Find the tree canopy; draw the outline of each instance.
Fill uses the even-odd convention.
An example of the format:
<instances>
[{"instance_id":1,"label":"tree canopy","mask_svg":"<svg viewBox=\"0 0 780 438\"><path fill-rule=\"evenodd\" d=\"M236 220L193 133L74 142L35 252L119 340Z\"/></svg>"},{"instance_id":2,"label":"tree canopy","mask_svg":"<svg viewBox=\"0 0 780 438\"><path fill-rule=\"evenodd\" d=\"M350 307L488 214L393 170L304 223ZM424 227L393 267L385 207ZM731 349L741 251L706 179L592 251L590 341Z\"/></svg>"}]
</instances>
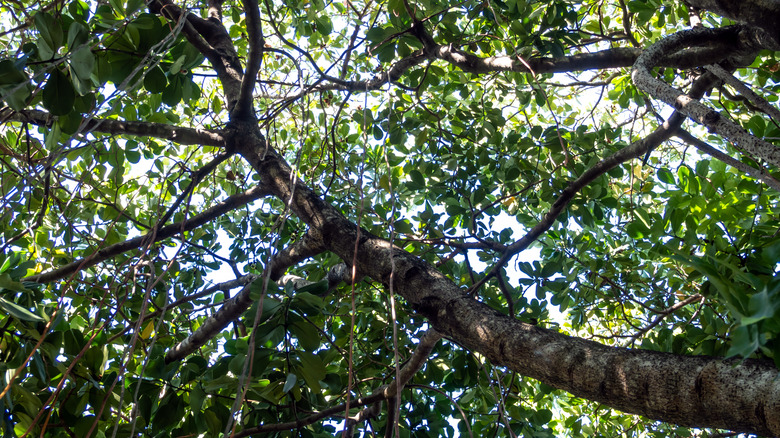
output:
<instances>
[{"instance_id":1,"label":"tree canopy","mask_svg":"<svg viewBox=\"0 0 780 438\"><path fill-rule=\"evenodd\" d=\"M776 276L780 254L780 115L777 105L780 77L780 1L556 0L375 0L259 2L255 0L11 0L0 3L0 423L3 436L120 437L535 436L721 436L737 434L780 435L780 319L780 280Z\"/></svg>"}]
</instances>

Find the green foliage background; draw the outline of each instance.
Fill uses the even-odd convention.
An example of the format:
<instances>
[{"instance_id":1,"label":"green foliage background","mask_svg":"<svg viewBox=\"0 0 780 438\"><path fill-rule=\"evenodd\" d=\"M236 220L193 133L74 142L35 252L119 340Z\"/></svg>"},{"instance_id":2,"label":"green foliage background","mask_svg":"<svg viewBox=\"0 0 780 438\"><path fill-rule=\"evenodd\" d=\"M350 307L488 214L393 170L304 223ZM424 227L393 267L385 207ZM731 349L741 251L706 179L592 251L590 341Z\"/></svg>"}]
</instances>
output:
<instances>
[{"instance_id":1,"label":"green foliage background","mask_svg":"<svg viewBox=\"0 0 780 438\"><path fill-rule=\"evenodd\" d=\"M394 322L387 290L365 281L324 296L326 272L341 261L327 252L290 269L315 284L306 291L254 282L256 303L241 320L181 363L164 364L164 352L196 330L231 292L207 287L249 273L261 275L271 253L301 238L306 228L278 200L260 199L172 239L131 251L44 286L23 279L88 256L97 250L149 232L201 168L219 151L217 147L184 145L143 135L110 135L84 130L93 118L217 129L227 122L226 104L208 62L180 35L181 26L148 12L142 0L106 2L17 0L0 4L0 97L10 110L41 109L53 115L46 127L1 120L0 372L0 423L4 436L219 436L226 430L248 356L253 364L245 400L235 417L238 429L293 421L346 400L349 370L353 372L352 400L395 378L393 324L397 324L398 358L407 359L427 324L399 299ZM479 280L501 256L483 242L509 243L539 222L563 189L587 169L658 126L657 114L668 111L634 88L628 67L566 74L467 73L441 61L421 64L377 91L352 90L339 83L369 78L423 47L409 32L411 6L438 44L450 42L478 56L559 57L616 47L643 47L689 25L682 1L441 1L331 2L304 0L260 5L267 45L254 102L264 135L296 168L299 176L354 222L430 262L465 289ZM537 241L540 260L512 261L503 274L514 285L507 296L494 278L479 290L479 300L520 319L605 343L680 354L779 358L777 311L780 287L775 275L779 252L777 192L676 140L656 150L646 163L635 159L608 172L584 189L554 226ZM619 413L510 372L445 339L405 389L400 419L401 436L689 436L704 433ZM177 223L253 186L258 178L242 159L233 156L205 178L170 219ZM718 88L703 100L741 123L753 135L775 141L780 135L777 123ZM735 73L776 104L779 80L776 53L762 52L753 64ZM226 0L223 21L241 57L248 51L242 3ZM320 422L260 436L333 436L333 422ZM662 72L665 81L683 88L697 72L669 68ZM388 417L383 415L358 429L365 436L381 435ZM704 131L696 134L736 156L737 148ZM255 351L249 351L247 329L252 327L258 314ZM195 2L189 11L206 17L207 7ZM724 24L717 16L704 16L708 27ZM698 295L686 305L668 312L672 305ZM744 155L743 161L759 168L764 164Z\"/></svg>"}]
</instances>

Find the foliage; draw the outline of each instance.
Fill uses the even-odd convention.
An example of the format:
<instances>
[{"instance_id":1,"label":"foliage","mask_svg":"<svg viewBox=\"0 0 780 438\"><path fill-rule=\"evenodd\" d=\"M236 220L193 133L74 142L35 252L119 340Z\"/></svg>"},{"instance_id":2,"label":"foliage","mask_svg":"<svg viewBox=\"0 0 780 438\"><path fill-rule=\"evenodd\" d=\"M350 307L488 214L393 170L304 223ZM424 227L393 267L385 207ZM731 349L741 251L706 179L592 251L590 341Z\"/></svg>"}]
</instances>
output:
<instances>
[{"instance_id":1,"label":"foliage","mask_svg":"<svg viewBox=\"0 0 780 438\"><path fill-rule=\"evenodd\" d=\"M648 156L625 161L601 173L583 187L526 252L504 264L505 249L542 222L571 182L660 126L670 107L636 88L628 65L544 70L542 62L616 48L642 48L690 26L683 1L349 1L302 0L259 4L264 51L252 102L261 134L294 168L294 174L351 221L437 267L440 272L498 312L532 324L607 344L678 354L780 360L780 283L775 275L780 253L777 190L741 170L674 137ZM174 4L141 1L19 0L0 4L1 194L0 237L0 423L4 436L228 436L257 426L256 436L331 436L342 429L345 409L301 427L284 425L344 403L353 403L392 381L431 324L398 291L370 279L333 286L327 272L346 259L325 251L289 266L288 273L308 280L306 287L269 281L270 257L304 239L309 225L282 198L255 196L184 230L187 221L265 181L247 160L220 145L181 139L232 127L230 88L205 49L185 36L202 22L170 19ZM403 389L398 428L401 436L690 436L708 433L609 409L508 369L445 338ZM200 18L220 19L241 63L251 59L251 1L176 3ZM206 323L209 316L247 283L254 303L237 321L183 360L166 364L165 354ZM780 136L778 123L728 87L719 85L701 99L755 136L773 142ZM780 78L776 52L765 50L733 74L775 104ZM471 73L452 61L430 58L416 25L440 46L454 46L477 57L502 57L520 68ZM689 120L683 128L770 178L778 173L767 161ZM703 71L689 68L660 68L658 77L683 90ZM389 408L356 428L354 433L374 437L393 427ZM73 264L80 265L55 281L35 282L36 276ZM703 13L707 28L729 23L719 15ZM372 80L412 59L396 78ZM166 239L154 239L170 223L177 227ZM103 258L100 251L135 242Z\"/></svg>"}]
</instances>

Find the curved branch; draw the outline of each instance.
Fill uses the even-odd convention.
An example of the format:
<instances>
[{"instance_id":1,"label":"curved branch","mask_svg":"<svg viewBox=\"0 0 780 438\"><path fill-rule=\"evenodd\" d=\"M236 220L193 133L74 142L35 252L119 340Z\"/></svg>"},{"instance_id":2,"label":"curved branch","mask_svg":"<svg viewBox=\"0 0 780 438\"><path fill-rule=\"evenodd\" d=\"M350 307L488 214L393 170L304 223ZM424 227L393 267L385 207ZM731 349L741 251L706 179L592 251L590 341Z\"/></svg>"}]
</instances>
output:
<instances>
[{"instance_id":1,"label":"curved branch","mask_svg":"<svg viewBox=\"0 0 780 438\"><path fill-rule=\"evenodd\" d=\"M780 4L776 1L752 0L729 1L715 0L685 0L689 6L708 11L721 16L745 23L749 23L760 28L761 32L755 36L769 50L780 50L780 29L777 25L776 17L780 14Z\"/></svg>"},{"instance_id":2,"label":"curved branch","mask_svg":"<svg viewBox=\"0 0 780 438\"><path fill-rule=\"evenodd\" d=\"M780 381L776 380L777 370L772 361L754 360L724 360L720 358L685 356L649 351L609 347L592 341L569 336L513 319L470 297L446 276L423 260L356 226L299 180L289 181L290 168L278 153L264 144L244 142L238 151L254 168L277 198L291 201L290 208L328 248L345 261L356 260L359 271L387 285L392 275L394 288L418 314L426 318L436 330L466 348L482 354L494 363L573 394L620 410L686 426L719 428L768 435L780 434ZM630 145L622 154L638 157L655 143L649 138ZM653 133L655 137L666 137L672 133L669 125Z\"/></svg>"},{"instance_id":3,"label":"curved branch","mask_svg":"<svg viewBox=\"0 0 780 438\"><path fill-rule=\"evenodd\" d=\"M87 122L84 132L98 132L115 135L127 135L140 136L164 139L183 145L198 145L224 147L224 140L221 132L198 128L186 128L158 123L123 121L107 119L92 119ZM32 124L47 127L51 126L55 118L47 112L38 110L27 110L16 112L6 108L0 111L0 119Z\"/></svg>"},{"instance_id":4,"label":"curved branch","mask_svg":"<svg viewBox=\"0 0 780 438\"><path fill-rule=\"evenodd\" d=\"M177 21L183 17L187 20L183 29L188 41L206 57L216 72L226 97L228 110L232 110L239 98L243 73L241 65L231 38L222 23L215 17L204 19L181 9L169 0L151 0L148 4L150 11L163 16L173 21Z\"/></svg>"},{"instance_id":5,"label":"curved branch","mask_svg":"<svg viewBox=\"0 0 780 438\"><path fill-rule=\"evenodd\" d=\"M214 337L242 314L252 304L251 291L252 283L249 283L237 294L233 298L226 300L222 306L214 315L209 317L200 327L187 338L173 347L166 353L165 362L169 363L180 360L191 353ZM299 261L320 253L325 250L324 246L315 238L308 234L301 239L272 257L268 268L271 274L271 279L278 280L286 269Z\"/></svg>"},{"instance_id":6,"label":"curved branch","mask_svg":"<svg viewBox=\"0 0 780 438\"><path fill-rule=\"evenodd\" d=\"M639 48L613 48L591 53L585 53L556 58L531 58L523 61L517 56L479 57L461 50L451 45L442 45L433 50L435 57L444 60L466 72L477 74L482 74L507 71L536 74L569 72L629 67L633 64L642 52ZM688 51L682 54L665 57L659 61L658 65L685 69L711 64L723 60L725 52L722 47L714 47Z\"/></svg>"},{"instance_id":7,"label":"curved branch","mask_svg":"<svg viewBox=\"0 0 780 438\"><path fill-rule=\"evenodd\" d=\"M180 232L187 231L197 228L226 213L249 203L264 196L268 196L269 192L261 186L257 186L240 194L234 195L201 213L185 221L172 224L162 228L154 234L154 242L158 242L173 236ZM28 277L23 280L38 283L49 283L64 278L77 272L95 265L125 252L140 248L144 243L148 243L148 233L107 247L99 250L91 255L67 264L57 269Z\"/></svg>"},{"instance_id":8,"label":"curved branch","mask_svg":"<svg viewBox=\"0 0 780 438\"><path fill-rule=\"evenodd\" d=\"M226 300L220 309L213 315L208 317L199 328L184 340L180 342L167 352L164 359L166 364L179 360L193 352L210 340L241 315L252 303L251 292L254 281L245 285L240 292L236 294L233 298ZM262 281L262 277L258 277L255 281L260 280Z\"/></svg>"},{"instance_id":9,"label":"curved branch","mask_svg":"<svg viewBox=\"0 0 780 438\"><path fill-rule=\"evenodd\" d=\"M326 250L321 241L319 241L307 232L301 239L278 252L272 259L271 264L270 278L273 282L279 280L287 269L303 260L319 254Z\"/></svg>"},{"instance_id":10,"label":"curved branch","mask_svg":"<svg viewBox=\"0 0 780 438\"><path fill-rule=\"evenodd\" d=\"M632 78L637 88L647 93L652 97L660 99L704 126L711 132L717 133L734 143L738 147L749 153L761 158L780 168L780 148L748 133L740 126L725 117L721 117L720 113L707 107L698 100L683 93L653 76L650 71L664 54L676 52L683 47L710 44L712 41L737 38L744 28L740 26L732 26L727 28L713 29L698 28L679 32L657 42L651 46L637 59L632 72Z\"/></svg>"},{"instance_id":11,"label":"curved branch","mask_svg":"<svg viewBox=\"0 0 780 438\"><path fill-rule=\"evenodd\" d=\"M705 67L705 68L727 84L731 86L739 93L746 98L753 105L761 111L768 115L776 121L780 121L780 110L772 105L765 99L758 95L743 83L719 65L713 64Z\"/></svg>"},{"instance_id":12,"label":"curved branch","mask_svg":"<svg viewBox=\"0 0 780 438\"><path fill-rule=\"evenodd\" d=\"M502 256L488 274L471 287L472 292L476 290L492 277L498 275L503 266L513 257L526 249L544 233L549 230L566 207L579 192L600 176L622 163L640 156L646 156L663 142L669 139L680 127L685 119L684 115L677 110L663 124L646 137L627 146L589 168L578 178L570 183L562 192L542 219L520 239L507 246ZM705 74L698 78L691 87L690 96L698 98L704 95L714 84L714 74Z\"/></svg>"},{"instance_id":13,"label":"curved branch","mask_svg":"<svg viewBox=\"0 0 780 438\"><path fill-rule=\"evenodd\" d=\"M684 120L684 116L675 112L668 120L647 136L625 147L586 170L582 175L566 187L552 205L549 210L539 222L520 239L507 246L502 256L492 269L489 274L472 287L472 290L476 290L488 279L494 275L513 257L526 249L544 233L550 229L560 215L577 194L597 178L622 163L631 159L637 158L647 153L671 137L675 131L679 128Z\"/></svg>"},{"instance_id":14,"label":"curved branch","mask_svg":"<svg viewBox=\"0 0 780 438\"><path fill-rule=\"evenodd\" d=\"M386 84L398 81L408 70L429 60L438 59L445 61L467 73L480 74L499 72L512 72L544 74L631 67L643 51L635 48L616 48L590 53L585 53L556 58L532 58L522 61L516 56L479 57L461 50L452 45L440 45L428 50L419 50L395 63L388 71L383 72L368 80L354 81L331 80L330 76L324 76L323 80L331 82L312 89L317 90L342 90L356 92L361 92L379 89ZM697 48L663 58L659 61L661 66L687 69L712 64L723 60L725 55L739 47L733 44L726 46Z\"/></svg>"}]
</instances>

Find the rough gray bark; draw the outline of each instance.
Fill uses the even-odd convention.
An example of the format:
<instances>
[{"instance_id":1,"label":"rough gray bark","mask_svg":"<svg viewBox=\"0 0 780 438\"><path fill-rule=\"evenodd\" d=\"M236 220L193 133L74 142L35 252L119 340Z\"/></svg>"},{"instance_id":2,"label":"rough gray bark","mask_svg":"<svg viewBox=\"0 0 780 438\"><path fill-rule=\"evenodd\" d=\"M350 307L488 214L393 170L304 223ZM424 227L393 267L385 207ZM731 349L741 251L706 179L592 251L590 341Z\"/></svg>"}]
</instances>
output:
<instances>
[{"instance_id":1,"label":"rough gray bark","mask_svg":"<svg viewBox=\"0 0 780 438\"><path fill-rule=\"evenodd\" d=\"M251 163L266 184L280 199L289 200L292 211L310 227L309 233L344 260L357 260L359 271L387 286L391 274L390 253L394 262L394 288L417 312L426 317L437 331L467 348L483 354L494 363L584 398L628 412L686 426L723 428L736 431L772 435L780 433L780 381L775 380L778 371L770 361L747 361L742 364L711 357L689 357L648 351L609 347L587 340L571 337L512 319L473 299L437 270L418 258L363 230L354 255L354 243L358 236L358 228L299 181L293 189L289 181L289 166L272 150L263 145L240 142L239 153Z\"/></svg>"},{"instance_id":2,"label":"rough gray bark","mask_svg":"<svg viewBox=\"0 0 780 438\"><path fill-rule=\"evenodd\" d=\"M708 44L714 40L738 38L744 34L745 29L738 27L714 29L698 28L679 32L661 40L645 50L636 61L632 74L632 79L637 87L651 96L665 102L707 128L711 132L719 134L746 152L767 161L776 167L780 167L780 148L766 141L750 135L741 126L703 104L697 99L685 94L653 76L651 70L664 55L676 52L687 47Z\"/></svg>"},{"instance_id":3,"label":"rough gray bark","mask_svg":"<svg viewBox=\"0 0 780 438\"><path fill-rule=\"evenodd\" d=\"M763 31L757 36L761 44L772 50L780 50L780 28L777 24L777 18L780 14L780 1L772 0L685 0L689 6L708 11L717 15L743 23L747 23L759 28Z\"/></svg>"}]
</instances>

